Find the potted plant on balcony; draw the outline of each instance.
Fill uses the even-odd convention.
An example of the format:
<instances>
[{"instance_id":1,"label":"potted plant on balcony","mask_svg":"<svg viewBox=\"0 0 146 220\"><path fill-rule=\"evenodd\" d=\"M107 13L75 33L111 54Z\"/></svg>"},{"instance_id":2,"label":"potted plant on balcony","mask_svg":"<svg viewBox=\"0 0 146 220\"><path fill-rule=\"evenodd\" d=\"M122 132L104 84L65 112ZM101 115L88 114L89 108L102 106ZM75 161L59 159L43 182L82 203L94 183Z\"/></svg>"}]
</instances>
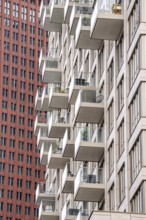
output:
<instances>
[{"instance_id":1,"label":"potted plant on balcony","mask_svg":"<svg viewBox=\"0 0 146 220\"><path fill-rule=\"evenodd\" d=\"M117 14L121 14L122 8L121 4L113 4L112 9L112 13Z\"/></svg>"},{"instance_id":2,"label":"potted plant on balcony","mask_svg":"<svg viewBox=\"0 0 146 220\"><path fill-rule=\"evenodd\" d=\"M84 128L81 133L82 137L83 142L84 141L87 141L88 139L88 129L86 128Z\"/></svg>"}]
</instances>

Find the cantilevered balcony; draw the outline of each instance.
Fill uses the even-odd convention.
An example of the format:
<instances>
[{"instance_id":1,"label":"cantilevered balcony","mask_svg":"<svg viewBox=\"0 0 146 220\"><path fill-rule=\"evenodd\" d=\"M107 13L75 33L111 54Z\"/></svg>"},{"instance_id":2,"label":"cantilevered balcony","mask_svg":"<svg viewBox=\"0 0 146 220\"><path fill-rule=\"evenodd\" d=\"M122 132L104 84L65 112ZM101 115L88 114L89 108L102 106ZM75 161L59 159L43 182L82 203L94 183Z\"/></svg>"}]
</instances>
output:
<instances>
[{"instance_id":1,"label":"cantilevered balcony","mask_svg":"<svg viewBox=\"0 0 146 220\"><path fill-rule=\"evenodd\" d=\"M74 159L78 161L83 161L96 162L100 160L104 153L104 132L103 128L97 128L93 129L92 127L81 127L83 128L78 128L78 133L75 142L75 154ZM96 142L93 142L93 137L95 141L96 139Z\"/></svg>"},{"instance_id":2,"label":"cantilevered balcony","mask_svg":"<svg viewBox=\"0 0 146 220\"><path fill-rule=\"evenodd\" d=\"M70 127L70 120L68 116L67 111L63 110L65 111L57 112L59 111L54 111L50 113L50 118L48 122L48 134L49 138L63 138L64 134L66 130L66 129Z\"/></svg>"},{"instance_id":3,"label":"cantilevered balcony","mask_svg":"<svg viewBox=\"0 0 146 220\"><path fill-rule=\"evenodd\" d=\"M76 220L88 220L93 210L85 209L80 209L78 214L76 218Z\"/></svg>"},{"instance_id":4,"label":"cantilevered balcony","mask_svg":"<svg viewBox=\"0 0 146 220\"><path fill-rule=\"evenodd\" d=\"M70 162L69 161L69 158L63 158L62 155L62 148L60 148L60 146L56 144L52 144L49 149L48 156L48 168L51 169L63 169L65 167L66 163Z\"/></svg>"},{"instance_id":5,"label":"cantilevered balcony","mask_svg":"<svg viewBox=\"0 0 146 220\"><path fill-rule=\"evenodd\" d=\"M41 24L43 19L44 13L44 11L46 7L47 6L50 4L48 2L50 1L47 0L42 0L40 6L40 7L39 17Z\"/></svg>"},{"instance_id":6,"label":"cantilevered balcony","mask_svg":"<svg viewBox=\"0 0 146 220\"><path fill-rule=\"evenodd\" d=\"M47 144L51 143L55 143L56 141L57 140L53 138L49 138L48 135L48 125L47 127L43 127L39 128L39 131L37 137L37 148L40 149L41 148L43 143Z\"/></svg>"},{"instance_id":7,"label":"cantilevered balcony","mask_svg":"<svg viewBox=\"0 0 146 220\"><path fill-rule=\"evenodd\" d=\"M38 183L36 191L36 204L40 204L42 200L43 201L52 201L52 203L55 199L55 195L56 197L55 192L56 194L55 188L55 184L53 183L45 182L47 183L42 182L40 183Z\"/></svg>"},{"instance_id":8,"label":"cantilevered balcony","mask_svg":"<svg viewBox=\"0 0 146 220\"><path fill-rule=\"evenodd\" d=\"M42 93L42 89L43 88L39 87L36 94L35 99L35 109L36 111L40 111L41 109L41 103Z\"/></svg>"},{"instance_id":9,"label":"cantilevered balcony","mask_svg":"<svg viewBox=\"0 0 146 220\"><path fill-rule=\"evenodd\" d=\"M86 49L95 50L99 50L101 46L103 41L101 40L93 39L90 37L91 21L91 15L86 15L82 14L79 19L76 30L75 37L75 47L78 49Z\"/></svg>"},{"instance_id":10,"label":"cantilevered balcony","mask_svg":"<svg viewBox=\"0 0 146 220\"><path fill-rule=\"evenodd\" d=\"M69 27L69 34L71 35L75 35L76 30L80 15L81 14L88 14L88 15L92 14L93 10L92 8L92 4L89 4L89 2L92 3L94 2L92 1L87 2L89 1L86 2L88 3L84 3L84 4L80 2L81 3L74 3L71 14L70 18Z\"/></svg>"},{"instance_id":11,"label":"cantilevered balcony","mask_svg":"<svg viewBox=\"0 0 146 220\"><path fill-rule=\"evenodd\" d=\"M96 86L92 86L90 82L90 73L82 73L85 75L81 77L78 76L78 74L74 73L72 76L71 82L69 86L69 100L70 104L75 105L76 100L78 96L80 90L91 90L96 91Z\"/></svg>"},{"instance_id":12,"label":"cantilevered balcony","mask_svg":"<svg viewBox=\"0 0 146 220\"><path fill-rule=\"evenodd\" d=\"M71 135L69 133L69 131L70 130L66 129L63 139L62 144L62 156L64 157L73 158L74 156L74 148L75 140L73 134L71 138Z\"/></svg>"},{"instance_id":13,"label":"cantilevered balcony","mask_svg":"<svg viewBox=\"0 0 146 220\"><path fill-rule=\"evenodd\" d=\"M49 111L48 104L49 106L49 93L50 89L48 84L44 86L42 94L41 105L41 111Z\"/></svg>"},{"instance_id":14,"label":"cantilevered balcony","mask_svg":"<svg viewBox=\"0 0 146 220\"><path fill-rule=\"evenodd\" d=\"M37 137L40 128L42 128L40 127L44 128L42 127L47 128L47 114L44 112L41 112L37 113L35 120L34 127L34 133Z\"/></svg>"},{"instance_id":15,"label":"cantilevered balcony","mask_svg":"<svg viewBox=\"0 0 146 220\"><path fill-rule=\"evenodd\" d=\"M50 13L51 22L56 23L60 23L62 24L64 20L64 2L66 1L62 0L52 0L51 4L51 8Z\"/></svg>"},{"instance_id":16,"label":"cantilevered balcony","mask_svg":"<svg viewBox=\"0 0 146 220\"><path fill-rule=\"evenodd\" d=\"M42 57L43 60L44 58L44 61L42 69L42 81L45 83L53 83L55 81L61 81L61 74L62 70L61 68L61 64L59 60L59 55L58 57L56 49L48 49L48 51L47 56Z\"/></svg>"},{"instance_id":17,"label":"cantilevered balcony","mask_svg":"<svg viewBox=\"0 0 146 220\"><path fill-rule=\"evenodd\" d=\"M52 83L52 85L50 89L49 98L49 108L52 109L67 109L68 107L68 87L67 89L68 85L67 84L62 86L61 83L62 82L56 82Z\"/></svg>"},{"instance_id":18,"label":"cantilevered balcony","mask_svg":"<svg viewBox=\"0 0 146 220\"><path fill-rule=\"evenodd\" d=\"M59 220L59 212L57 207L56 206L55 201L49 202L51 201L44 201L42 202L41 203L39 209L38 220Z\"/></svg>"},{"instance_id":19,"label":"cantilevered balcony","mask_svg":"<svg viewBox=\"0 0 146 220\"><path fill-rule=\"evenodd\" d=\"M67 163L64 169L62 176L62 192L65 193L74 193L74 183L75 177L73 173L73 163L69 163L71 162Z\"/></svg>"},{"instance_id":20,"label":"cantilevered balcony","mask_svg":"<svg viewBox=\"0 0 146 220\"><path fill-rule=\"evenodd\" d=\"M97 202L98 202L103 198L105 188L104 181L104 172L103 168L97 168L95 167L92 171L92 172L87 169L89 168L80 166L80 167L76 175L74 185L74 200L77 201Z\"/></svg>"},{"instance_id":21,"label":"cantilevered balcony","mask_svg":"<svg viewBox=\"0 0 146 220\"><path fill-rule=\"evenodd\" d=\"M89 123L98 124L102 118L104 114L104 108L103 95L99 94L96 93L96 91L90 90L80 90L75 104L75 122L80 123Z\"/></svg>"},{"instance_id":22,"label":"cantilevered balcony","mask_svg":"<svg viewBox=\"0 0 146 220\"><path fill-rule=\"evenodd\" d=\"M65 203L61 213L61 219L64 220L75 220L76 219L78 214L80 210L75 204L70 204L72 205L67 206L67 203Z\"/></svg>"},{"instance_id":23,"label":"cantilevered balcony","mask_svg":"<svg viewBox=\"0 0 146 220\"><path fill-rule=\"evenodd\" d=\"M122 5L118 5L115 0L97 0L95 5L91 20L91 38L95 39L112 40L117 40L119 36L123 26L123 16Z\"/></svg>"},{"instance_id":24,"label":"cantilevered balcony","mask_svg":"<svg viewBox=\"0 0 146 220\"><path fill-rule=\"evenodd\" d=\"M47 144L43 143L40 151L40 163L43 165L47 165L48 159L48 155L49 147L51 147Z\"/></svg>"}]
</instances>

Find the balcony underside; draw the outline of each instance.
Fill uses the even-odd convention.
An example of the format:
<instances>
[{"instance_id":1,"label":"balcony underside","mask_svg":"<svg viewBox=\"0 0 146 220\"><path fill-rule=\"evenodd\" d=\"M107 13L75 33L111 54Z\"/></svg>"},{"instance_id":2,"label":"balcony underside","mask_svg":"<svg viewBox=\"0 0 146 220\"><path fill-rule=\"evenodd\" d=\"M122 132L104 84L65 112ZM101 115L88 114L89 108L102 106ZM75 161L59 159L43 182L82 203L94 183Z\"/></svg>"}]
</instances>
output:
<instances>
[{"instance_id":1,"label":"balcony underside","mask_svg":"<svg viewBox=\"0 0 146 220\"><path fill-rule=\"evenodd\" d=\"M51 12L51 22L56 23L61 23L62 24L64 20L64 6L63 5L59 5L59 6L54 5L54 6Z\"/></svg>"},{"instance_id":2,"label":"balcony underside","mask_svg":"<svg viewBox=\"0 0 146 220\"><path fill-rule=\"evenodd\" d=\"M75 160L78 161L83 161L96 162L100 160L104 152L104 144L95 143L89 142L80 142L78 150L76 155L75 156Z\"/></svg>"},{"instance_id":3,"label":"balcony underside","mask_svg":"<svg viewBox=\"0 0 146 220\"><path fill-rule=\"evenodd\" d=\"M68 94L66 93L53 93L49 103L49 108L54 109L67 109L68 107Z\"/></svg>"},{"instance_id":4,"label":"balcony underside","mask_svg":"<svg viewBox=\"0 0 146 220\"><path fill-rule=\"evenodd\" d=\"M37 136L39 131L39 129L43 127L43 128L47 127L47 124L45 123L40 123L38 122L35 130L34 131L35 136Z\"/></svg>"},{"instance_id":5,"label":"balcony underside","mask_svg":"<svg viewBox=\"0 0 146 220\"><path fill-rule=\"evenodd\" d=\"M54 212L49 211L45 210L47 211L43 211L41 214L40 220L49 220L47 219L52 220L59 220L59 212L54 211Z\"/></svg>"},{"instance_id":6,"label":"balcony underside","mask_svg":"<svg viewBox=\"0 0 146 220\"><path fill-rule=\"evenodd\" d=\"M62 156L65 157L73 158L74 156L74 141L70 140L68 141L67 142L65 148L63 152Z\"/></svg>"},{"instance_id":7,"label":"balcony underside","mask_svg":"<svg viewBox=\"0 0 146 220\"><path fill-rule=\"evenodd\" d=\"M44 24L44 30L51 32L60 32L62 27L63 26L59 23L55 23L50 21L50 16L46 16Z\"/></svg>"},{"instance_id":8,"label":"balcony underside","mask_svg":"<svg viewBox=\"0 0 146 220\"><path fill-rule=\"evenodd\" d=\"M91 31L91 38L95 39L112 40L117 40L119 36L122 29L123 23L123 15L111 14L98 14L98 15L95 20L95 24L93 25L93 29Z\"/></svg>"},{"instance_id":9,"label":"balcony underside","mask_svg":"<svg viewBox=\"0 0 146 220\"><path fill-rule=\"evenodd\" d=\"M49 202L55 201L55 194L51 194L48 192L49 193L45 192L43 193L39 193L39 194L36 200L36 204L39 205L40 205L40 204L42 201L45 202L51 201Z\"/></svg>"},{"instance_id":10,"label":"balcony underside","mask_svg":"<svg viewBox=\"0 0 146 220\"><path fill-rule=\"evenodd\" d=\"M75 35L76 29L79 19L79 15L76 15L74 18L74 19L70 27L69 34L71 35Z\"/></svg>"},{"instance_id":11,"label":"balcony underside","mask_svg":"<svg viewBox=\"0 0 146 220\"><path fill-rule=\"evenodd\" d=\"M82 123L91 123L95 124L96 123L98 124L102 118L102 117L104 113L104 106L103 104L91 103L84 103L82 102L79 107L76 117L75 122Z\"/></svg>"},{"instance_id":12,"label":"balcony underside","mask_svg":"<svg viewBox=\"0 0 146 220\"><path fill-rule=\"evenodd\" d=\"M68 164L69 160L68 158L63 158L61 154L57 155L56 154L52 154L50 160L48 164L48 168L51 169L63 169L65 166L67 162Z\"/></svg>"},{"instance_id":13,"label":"balcony underside","mask_svg":"<svg viewBox=\"0 0 146 220\"><path fill-rule=\"evenodd\" d=\"M42 102L41 111L48 111L49 109L48 104L49 106L49 96L47 95L46 94L44 98L42 98Z\"/></svg>"},{"instance_id":14,"label":"balcony underside","mask_svg":"<svg viewBox=\"0 0 146 220\"><path fill-rule=\"evenodd\" d=\"M47 165L48 161L48 152L46 151L44 151L41 158L40 159L40 163L43 165Z\"/></svg>"},{"instance_id":15,"label":"balcony underside","mask_svg":"<svg viewBox=\"0 0 146 220\"><path fill-rule=\"evenodd\" d=\"M75 46L78 49L86 49L95 50L99 50L101 47L103 40L91 39L90 36L90 29L88 28L83 27L80 31L80 33L76 41Z\"/></svg>"},{"instance_id":16,"label":"balcony underside","mask_svg":"<svg viewBox=\"0 0 146 220\"><path fill-rule=\"evenodd\" d=\"M64 13L64 23L69 24L71 12L72 12L73 2L68 2L68 5L66 11ZM66 6L65 5L65 7L66 7Z\"/></svg>"},{"instance_id":17,"label":"balcony underside","mask_svg":"<svg viewBox=\"0 0 146 220\"><path fill-rule=\"evenodd\" d=\"M49 138L63 138L64 134L66 130L66 128L69 128L70 127L69 124L63 123L56 123L52 124L49 134Z\"/></svg>"},{"instance_id":18,"label":"balcony underside","mask_svg":"<svg viewBox=\"0 0 146 220\"><path fill-rule=\"evenodd\" d=\"M75 177L71 176L68 176L62 189L62 192L65 193L74 193L74 181Z\"/></svg>"},{"instance_id":19,"label":"balcony underside","mask_svg":"<svg viewBox=\"0 0 146 220\"><path fill-rule=\"evenodd\" d=\"M61 81L61 69L57 68L59 69L55 68L46 68L44 72L44 74L42 74L42 82L47 83L52 83L56 81Z\"/></svg>"},{"instance_id":20,"label":"balcony underside","mask_svg":"<svg viewBox=\"0 0 146 220\"><path fill-rule=\"evenodd\" d=\"M96 183L98 184L86 183L81 183L80 182L79 187L75 195L75 196L74 200L76 201L80 201L95 202L99 202L101 199L104 193L104 186L105 185L101 184Z\"/></svg>"},{"instance_id":21,"label":"balcony underside","mask_svg":"<svg viewBox=\"0 0 146 220\"><path fill-rule=\"evenodd\" d=\"M41 109L41 97L38 97L36 102L35 109L38 111L42 110Z\"/></svg>"},{"instance_id":22,"label":"balcony underside","mask_svg":"<svg viewBox=\"0 0 146 220\"><path fill-rule=\"evenodd\" d=\"M51 143L49 144L54 143L56 143L56 139L54 138L43 137L39 138L39 140L37 142L37 149L40 149L41 148L43 143L46 145L46 144Z\"/></svg>"}]
</instances>

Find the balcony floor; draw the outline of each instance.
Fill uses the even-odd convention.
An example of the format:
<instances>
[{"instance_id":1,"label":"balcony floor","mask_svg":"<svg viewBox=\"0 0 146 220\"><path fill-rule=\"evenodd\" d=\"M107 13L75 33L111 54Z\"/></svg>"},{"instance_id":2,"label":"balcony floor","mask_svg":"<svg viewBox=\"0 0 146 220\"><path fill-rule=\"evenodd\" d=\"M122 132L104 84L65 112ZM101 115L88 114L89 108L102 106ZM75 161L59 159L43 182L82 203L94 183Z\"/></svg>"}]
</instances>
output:
<instances>
[{"instance_id":1,"label":"balcony floor","mask_svg":"<svg viewBox=\"0 0 146 220\"><path fill-rule=\"evenodd\" d=\"M73 158L74 156L74 141L70 140L68 140L66 144L66 146L63 152L62 156L65 157Z\"/></svg>"},{"instance_id":2,"label":"balcony floor","mask_svg":"<svg viewBox=\"0 0 146 220\"><path fill-rule=\"evenodd\" d=\"M66 93L58 93L54 92L52 95L52 96L49 102L49 108L54 109L67 109L68 107L68 94Z\"/></svg>"},{"instance_id":3,"label":"balcony floor","mask_svg":"<svg viewBox=\"0 0 146 220\"><path fill-rule=\"evenodd\" d=\"M39 204L43 201L44 202L52 201L50 202L55 201L55 194L50 194L46 192L44 193L39 193L38 197L36 201L36 204L39 205L41 205Z\"/></svg>"},{"instance_id":4,"label":"balcony floor","mask_svg":"<svg viewBox=\"0 0 146 220\"><path fill-rule=\"evenodd\" d=\"M52 83L56 81L61 81L61 69L57 68L59 69L55 68L46 68L44 72L44 74L42 74L42 82L47 83Z\"/></svg>"},{"instance_id":5,"label":"balcony floor","mask_svg":"<svg viewBox=\"0 0 146 220\"><path fill-rule=\"evenodd\" d=\"M49 138L63 138L64 134L66 130L66 129L70 127L70 125L65 123L53 123L50 130L49 134Z\"/></svg>"},{"instance_id":6,"label":"balcony floor","mask_svg":"<svg viewBox=\"0 0 146 220\"><path fill-rule=\"evenodd\" d=\"M43 211L41 214L40 220L49 220L47 219L52 220L59 220L59 212L56 211L52 212L47 211Z\"/></svg>"},{"instance_id":7,"label":"balcony floor","mask_svg":"<svg viewBox=\"0 0 146 220\"><path fill-rule=\"evenodd\" d=\"M52 154L49 162L48 163L48 168L51 169L63 169L65 166L67 162L68 164L69 160L68 158L63 158L61 154L56 155L58 154Z\"/></svg>"},{"instance_id":8,"label":"balcony floor","mask_svg":"<svg viewBox=\"0 0 146 220\"><path fill-rule=\"evenodd\" d=\"M58 23L54 23L50 21L50 17L48 14L45 19L44 26L44 30L51 32L60 32L61 30L62 25Z\"/></svg>"},{"instance_id":9,"label":"balcony floor","mask_svg":"<svg viewBox=\"0 0 146 220\"><path fill-rule=\"evenodd\" d=\"M95 39L112 40L117 40L122 29L123 23L123 15L111 14L103 14L99 13L94 22L96 23L93 25L93 29L91 31L91 38Z\"/></svg>"},{"instance_id":10,"label":"balcony floor","mask_svg":"<svg viewBox=\"0 0 146 220\"><path fill-rule=\"evenodd\" d=\"M70 26L69 33L71 35L75 35L76 29L79 19L79 15L76 15L74 18L73 22Z\"/></svg>"},{"instance_id":11,"label":"balcony floor","mask_svg":"<svg viewBox=\"0 0 146 220\"><path fill-rule=\"evenodd\" d=\"M84 142L80 142L78 150L76 155L75 156L75 160L78 161L83 161L96 162L100 160L104 152L104 144L100 143Z\"/></svg>"},{"instance_id":12,"label":"balcony floor","mask_svg":"<svg viewBox=\"0 0 146 220\"><path fill-rule=\"evenodd\" d=\"M35 109L38 111L42 110L41 109L41 97L38 97L38 98L35 105Z\"/></svg>"},{"instance_id":13,"label":"balcony floor","mask_svg":"<svg viewBox=\"0 0 146 220\"><path fill-rule=\"evenodd\" d=\"M51 11L51 15L50 19L51 17L51 22L56 23L61 23L62 24L64 20L64 6L60 5L56 6L55 4L53 8Z\"/></svg>"},{"instance_id":14,"label":"balcony floor","mask_svg":"<svg viewBox=\"0 0 146 220\"><path fill-rule=\"evenodd\" d=\"M43 165L47 165L48 159L48 152L46 151L44 152L43 153L43 154L41 158L40 159L40 163Z\"/></svg>"},{"instance_id":15,"label":"balcony floor","mask_svg":"<svg viewBox=\"0 0 146 220\"><path fill-rule=\"evenodd\" d=\"M75 177L73 176L68 176L66 179L65 183L62 189L62 192L65 193L74 193L74 183Z\"/></svg>"},{"instance_id":16,"label":"balcony floor","mask_svg":"<svg viewBox=\"0 0 146 220\"><path fill-rule=\"evenodd\" d=\"M104 188L105 188L104 184L100 184L96 183L97 184L89 183L80 183L76 193L75 196L74 200L77 201L98 202L100 201L104 193Z\"/></svg>"}]
</instances>

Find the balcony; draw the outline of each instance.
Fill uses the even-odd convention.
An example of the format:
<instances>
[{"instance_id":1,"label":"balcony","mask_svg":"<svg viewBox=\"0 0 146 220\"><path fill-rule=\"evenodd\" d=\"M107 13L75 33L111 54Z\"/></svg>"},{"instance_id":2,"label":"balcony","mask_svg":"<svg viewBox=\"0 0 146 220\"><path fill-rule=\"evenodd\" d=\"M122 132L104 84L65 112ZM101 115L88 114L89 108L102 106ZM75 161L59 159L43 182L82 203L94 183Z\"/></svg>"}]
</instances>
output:
<instances>
[{"instance_id":1,"label":"balcony","mask_svg":"<svg viewBox=\"0 0 146 220\"><path fill-rule=\"evenodd\" d=\"M73 172L73 162L72 165L69 161L69 163L67 163L64 169L62 176L62 193L74 193L74 182L75 178Z\"/></svg>"},{"instance_id":2,"label":"balcony","mask_svg":"<svg viewBox=\"0 0 146 220\"><path fill-rule=\"evenodd\" d=\"M67 203L65 203L61 213L61 220L75 220L80 210L81 209L77 208L74 204L69 205L69 206L68 208Z\"/></svg>"},{"instance_id":3,"label":"balcony","mask_svg":"<svg viewBox=\"0 0 146 220\"><path fill-rule=\"evenodd\" d=\"M74 142L74 137L71 138L69 134L69 132L67 128L66 130L63 138L62 145L62 156L64 157L73 158L74 156L74 146L75 140Z\"/></svg>"},{"instance_id":4,"label":"balcony","mask_svg":"<svg viewBox=\"0 0 146 220\"><path fill-rule=\"evenodd\" d=\"M49 138L63 138L64 134L66 130L66 129L70 127L70 119L68 117L67 111L61 111L63 112L56 111L52 111L54 112L50 113L50 120L48 122L48 130Z\"/></svg>"},{"instance_id":5,"label":"balcony","mask_svg":"<svg viewBox=\"0 0 146 220\"><path fill-rule=\"evenodd\" d=\"M55 81L61 81L61 74L62 70L61 68L61 64L59 60L59 55L58 57L56 49L49 49L47 54L48 55L41 58L45 60L44 61L42 69L42 81L45 83L53 83Z\"/></svg>"},{"instance_id":6,"label":"balcony","mask_svg":"<svg viewBox=\"0 0 146 220\"><path fill-rule=\"evenodd\" d=\"M112 40L117 40L119 36L123 26L124 18L122 12L122 5L114 4L117 2L114 0L97 0L95 5L91 20L91 38L95 39Z\"/></svg>"},{"instance_id":7,"label":"balcony","mask_svg":"<svg viewBox=\"0 0 146 220\"><path fill-rule=\"evenodd\" d=\"M43 89L42 97L41 102L41 111L49 111L49 106L48 108L49 102L49 85L45 85Z\"/></svg>"},{"instance_id":8,"label":"balcony","mask_svg":"<svg viewBox=\"0 0 146 220\"><path fill-rule=\"evenodd\" d=\"M59 220L59 212L57 208L56 209L55 201L51 202L53 203L46 201L48 202L41 202L39 209L39 211L38 220L49 220L47 219L52 220Z\"/></svg>"},{"instance_id":9,"label":"balcony","mask_svg":"<svg viewBox=\"0 0 146 220\"><path fill-rule=\"evenodd\" d=\"M53 202L55 199L55 185L52 183L45 182L47 183L42 182L40 183L38 183L36 191L36 204L40 204L42 200L43 201L46 201L44 202L51 201Z\"/></svg>"},{"instance_id":10,"label":"balcony","mask_svg":"<svg viewBox=\"0 0 146 220\"><path fill-rule=\"evenodd\" d=\"M40 149L41 148L43 143L45 144L54 143L56 142L56 139L52 138L49 138L48 135L48 127L43 127L39 128L39 131L37 137L37 148Z\"/></svg>"},{"instance_id":11,"label":"balcony","mask_svg":"<svg viewBox=\"0 0 146 220\"><path fill-rule=\"evenodd\" d=\"M76 100L78 96L80 90L91 90L95 91L96 89L96 87L91 85L90 82L90 76L89 78L90 73L82 73L85 75L81 77L77 76L79 75L75 73L76 74L73 74L70 85L69 86L69 100L70 104L75 105Z\"/></svg>"},{"instance_id":12,"label":"balcony","mask_svg":"<svg viewBox=\"0 0 146 220\"><path fill-rule=\"evenodd\" d=\"M54 82L51 87L49 97L49 108L54 109L67 109L68 107L68 91L67 84L63 87L61 86L61 82Z\"/></svg>"},{"instance_id":13,"label":"balcony","mask_svg":"<svg viewBox=\"0 0 146 220\"><path fill-rule=\"evenodd\" d=\"M39 18L42 23L44 13L46 6L50 5L49 4L48 2L50 1L47 0L42 0L41 3L40 7Z\"/></svg>"},{"instance_id":14,"label":"balcony","mask_svg":"<svg viewBox=\"0 0 146 220\"><path fill-rule=\"evenodd\" d=\"M36 94L35 99L35 109L36 111L40 111L41 109L41 101L42 93L42 89L43 88L39 87Z\"/></svg>"},{"instance_id":15,"label":"balcony","mask_svg":"<svg viewBox=\"0 0 146 220\"><path fill-rule=\"evenodd\" d=\"M92 7L93 1L87 1L88 2L83 4L82 2L78 3L74 3L70 17L69 28L69 34L71 35L75 35L77 26L80 16L80 14L86 14L91 15L93 11ZM84 0L83 2L85 2ZM90 2L90 4L88 3Z\"/></svg>"},{"instance_id":16,"label":"balcony","mask_svg":"<svg viewBox=\"0 0 146 220\"><path fill-rule=\"evenodd\" d=\"M68 161L69 163L69 158L63 158L62 155L62 148L58 147L60 146L56 144L52 144L49 149L48 156L48 168L51 169L63 169L65 166Z\"/></svg>"},{"instance_id":17,"label":"balcony","mask_svg":"<svg viewBox=\"0 0 146 220\"><path fill-rule=\"evenodd\" d=\"M74 200L77 201L97 202L98 202L103 198L105 186L104 183L104 172L103 168L96 168L95 166L94 170L90 171L89 170L87 167L84 167L80 166L75 178L74 189Z\"/></svg>"},{"instance_id":18,"label":"balcony","mask_svg":"<svg viewBox=\"0 0 146 220\"><path fill-rule=\"evenodd\" d=\"M44 144L43 142L40 152L40 163L43 165L47 165L48 159L48 155L49 147L51 147L47 144Z\"/></svg>"},{"instance_id":19,"label":"balcony","mask_svg":"<svg viewBox=\"0 0 146 220\"><path fill-rule=\"evenodd\" d=\"M92 211L87 209L83 209L79 210L79 212L76 218L76 220L88 220L90 215L91 215Z\"/></svg>"},{"instance_id":20,"label":"balcony","mask_svg":"<svg viewBox=\"0 0 146 220\"><path fill-rule=\"evenodd\" d=\"M96 95L96 91L90 90L80 90L75 104L75 122L80 123L86 123L99 124L104 114L104 108L103 95L99 94Z\"/></svg>"},{"instance_id":21,"label":"balcony","mask_svg":"<svg viewBox=\"0 0 146 220\"><path fill-rule=\"evenodd\" d=\"M51 22L56 23L60 23L62 24L64 20L64 0L52 0L51 5L51 9L50 14Z\"/></svg>"},{"instance_id":22,"label":"balcony","mask_svg":"<svg viewBox=\"0 0 146 220\"><path fill-rule=\"evenodd\" d=\"M104 132L103 128L98 128L92 129L92 127L81 127L83 128L78 128L78 133L75 142L75 154L74 159L78 161L82 161L97 162L100 160L104 153ZM96 142L93 142L92 139L93 137L96 138Z\"/></svg>"},{"instance_id":23,"label":"balcony","mask_svg":"<svg viewBox=\"0 0 146 220\"><path fill-rule=\"evenodd\" d=\"M35 119L34 128L34 132L37 137L39 130L39 129L45 127L43 128L47 128L47 114L43 112L41 112L37 114Z\"/></svg>"},{"instance_id":24,"label":"balcony","mask_svg":"<svg viewBox=\"0 0 146 220\"><path fill-rule=\"evenodd\" d=\"M99 50L101 46L103 41L102 40L92 39L90 36L91 19L91 15L85 15L81 14L79 19L76 30L75 39L75 45L76 49L86 49L95 50Z\"/></svg>"}]
</instances>

